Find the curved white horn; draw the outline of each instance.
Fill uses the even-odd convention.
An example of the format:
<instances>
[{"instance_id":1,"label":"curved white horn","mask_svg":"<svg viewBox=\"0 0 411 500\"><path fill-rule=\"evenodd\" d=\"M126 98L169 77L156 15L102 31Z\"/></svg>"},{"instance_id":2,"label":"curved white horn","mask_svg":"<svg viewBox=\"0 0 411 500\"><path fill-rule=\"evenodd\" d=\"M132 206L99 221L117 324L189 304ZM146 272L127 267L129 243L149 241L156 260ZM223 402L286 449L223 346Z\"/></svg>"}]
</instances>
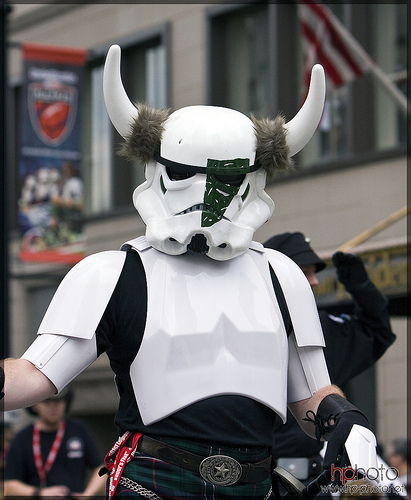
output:
<instances>
[{"instance_id":1,"label":"curved white horn","mask_svg":"<svg viewBox=\"0 0 411 500\"><path fill-rule=\"evenodd\" d=\"M297 154L309 141L316 130L321 118L323 110L325 98L325 87L326 89L324 69L320 64L316 64L312 69L309 91L306 99L303 105L294 118L284 125L287 130L287 144L290 150L290 156Z\"/></svg>"},{"instance_id":2,"label":"curved white horn","mask_svg":"<svg viewBox=\"0 0 411 500\"><path fill-rule=\"evenodd\" d=\"M116 129L123 138L127 138L131 131L131 123L138 115L138 111L127 96L122 82L120 70L121 48L117 45L112 45L107 54L104 70L103 79L103 91L106 107L111 121Z\"/></svg>"}]
</instances>

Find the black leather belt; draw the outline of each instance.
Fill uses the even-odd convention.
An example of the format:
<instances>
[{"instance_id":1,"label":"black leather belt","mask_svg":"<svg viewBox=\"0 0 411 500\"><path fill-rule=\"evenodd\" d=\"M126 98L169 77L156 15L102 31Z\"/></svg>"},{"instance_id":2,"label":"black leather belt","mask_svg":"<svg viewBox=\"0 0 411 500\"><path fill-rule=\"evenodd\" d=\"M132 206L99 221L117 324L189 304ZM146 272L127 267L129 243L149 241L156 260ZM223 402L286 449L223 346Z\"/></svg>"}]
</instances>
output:
<instances>
[{"instance_id":1,"label":"black leather belt","mask_svg":"<svg viewBox=\"0 0 411 500\"><path fill-rule=\"evenodd\" d=\"M225 455L213 455L205 457L183 450L182 449L154 439L147 436L142 436L138 442L137 450L153 457L188 470L199 473L207 481L213 484L225 486L241 483L257 483L263 481L269 477L271 472L271 456L257 463L240 463L233 458Z\"/></svg>"}]
</instances>

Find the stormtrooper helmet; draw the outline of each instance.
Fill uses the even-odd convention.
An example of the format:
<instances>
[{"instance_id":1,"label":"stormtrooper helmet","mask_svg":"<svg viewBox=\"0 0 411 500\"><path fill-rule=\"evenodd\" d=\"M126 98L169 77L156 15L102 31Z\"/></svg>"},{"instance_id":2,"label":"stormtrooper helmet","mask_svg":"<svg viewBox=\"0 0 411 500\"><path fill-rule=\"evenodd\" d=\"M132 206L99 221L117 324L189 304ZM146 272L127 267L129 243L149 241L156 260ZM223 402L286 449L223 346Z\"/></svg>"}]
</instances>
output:
<instances>
[{"instance_id":1,"label":"stormtrooper helmet","mask_svg":"<svg viewBox=\"0 0 411 500\"><path fill-rule=\"evenodd\" d=\"M280 115L274 120L249 118L236 110L212 106L187 106L169 114L167 110L157 110L145 105L131 103L123 87L120 72L120 48L114 44L107 54L103 83L106 106L113 125L125 140L122 153L130 159L137 159L145 164L146 181L134 190L133 202L146 225L146 238L154 248L171 255L187 253L204 254L216 260L226 260L240 255L248 249L255 231L269 219L274 209L274 203L264 190L267 177L279 170L285 171L292 168L291 157L303 148L313 135L321 117L325 95L325 79L322 67L317 64L313 69L310 90L305 103L293 120L287 123Z\"/></svg>"}]
</instances>

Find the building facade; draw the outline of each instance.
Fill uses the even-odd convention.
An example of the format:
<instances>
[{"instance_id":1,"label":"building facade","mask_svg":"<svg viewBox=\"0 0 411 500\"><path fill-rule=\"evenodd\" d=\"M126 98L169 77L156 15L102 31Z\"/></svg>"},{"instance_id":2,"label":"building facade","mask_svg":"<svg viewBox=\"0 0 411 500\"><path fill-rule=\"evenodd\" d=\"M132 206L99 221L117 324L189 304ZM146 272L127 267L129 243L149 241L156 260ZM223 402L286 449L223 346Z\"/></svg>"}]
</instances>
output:
<instances>
[{"instance_id":1,"label":"building facade","mask_svg":"<svg viewBox=\"0 0 411 500\"><path fill-rule=\"evenodd\" d=\"M249 114L275 117L280 111L289 121L299 109L302 95L303 47L296 5L259 2L235 5L185 3L63 4L51 2L46 4L14 4L8 18L8 151L10 198L10 315L9 356L20 356L32 341L51 296L70 266L51 262L24 262L19 257L21 238L18 225L17 209L22 188L18 173L20 97L23 77L22 43L32 43L82 48L87 50L82 117L82 157L81 176L84 187L84 233L86 254L119 248L123 242L144 233L144 226L132 203L133 189L145 179L142 165L131 165L116 154L120 138L111 125L105 111L102 90L102 71L107 50L114 42L122 46L122 78L129 97L159 107L175 109L194 104L206 104L230 107ZM371 74L365 74L351 83L327 92L326 112L318 130L309 144L295 159L295 173L275 178L265 189L277 205L273 217L256 232L255 240L263 242L274 234L289 231L301 231L309 237L314 248L326 261L343 244L407 205L406 119L403 112ZM375 283L389 297L393 328L398 339L378 363L346 388L351 400L370 414L377 435L382 444L406 434L407 407L406 372L407 313L406 220L405 215L372 235L352 250L362 255ZM407 36L406 23L406 4L332 4L331 8L398 88L405 89ZM105 448L117 437L112 421L118 398L107 360L104 355L72 383L76 393L73 410L91 423ZM323 275L317 297L319 306L334 310L351 307L350 299L342 294L330 263Z\"/></svg>"}]
</instances>

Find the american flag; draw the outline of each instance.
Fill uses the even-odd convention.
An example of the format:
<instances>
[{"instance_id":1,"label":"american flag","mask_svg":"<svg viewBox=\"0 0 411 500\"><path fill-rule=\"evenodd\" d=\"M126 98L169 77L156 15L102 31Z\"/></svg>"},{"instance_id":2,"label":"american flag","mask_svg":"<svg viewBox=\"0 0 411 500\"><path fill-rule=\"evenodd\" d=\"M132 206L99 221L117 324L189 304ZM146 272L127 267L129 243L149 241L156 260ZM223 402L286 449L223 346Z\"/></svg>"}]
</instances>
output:
<instances>
[{"instance_id":1,"label":"american flag","mask_svg":"<svg viewBox=\"0 0 411 500\"><path fill-rule=\"evenodd\" d=\"M298 4L298 16L305 46L304 55L304 93L307 94L312 66L316 63L323 64L329 86L335 88L353 80L370 69L374 63L370 56L361 48L351 34L340 22L330 9L324 5L311 0L304 0Z\"/></svg>"}]
</instances>

